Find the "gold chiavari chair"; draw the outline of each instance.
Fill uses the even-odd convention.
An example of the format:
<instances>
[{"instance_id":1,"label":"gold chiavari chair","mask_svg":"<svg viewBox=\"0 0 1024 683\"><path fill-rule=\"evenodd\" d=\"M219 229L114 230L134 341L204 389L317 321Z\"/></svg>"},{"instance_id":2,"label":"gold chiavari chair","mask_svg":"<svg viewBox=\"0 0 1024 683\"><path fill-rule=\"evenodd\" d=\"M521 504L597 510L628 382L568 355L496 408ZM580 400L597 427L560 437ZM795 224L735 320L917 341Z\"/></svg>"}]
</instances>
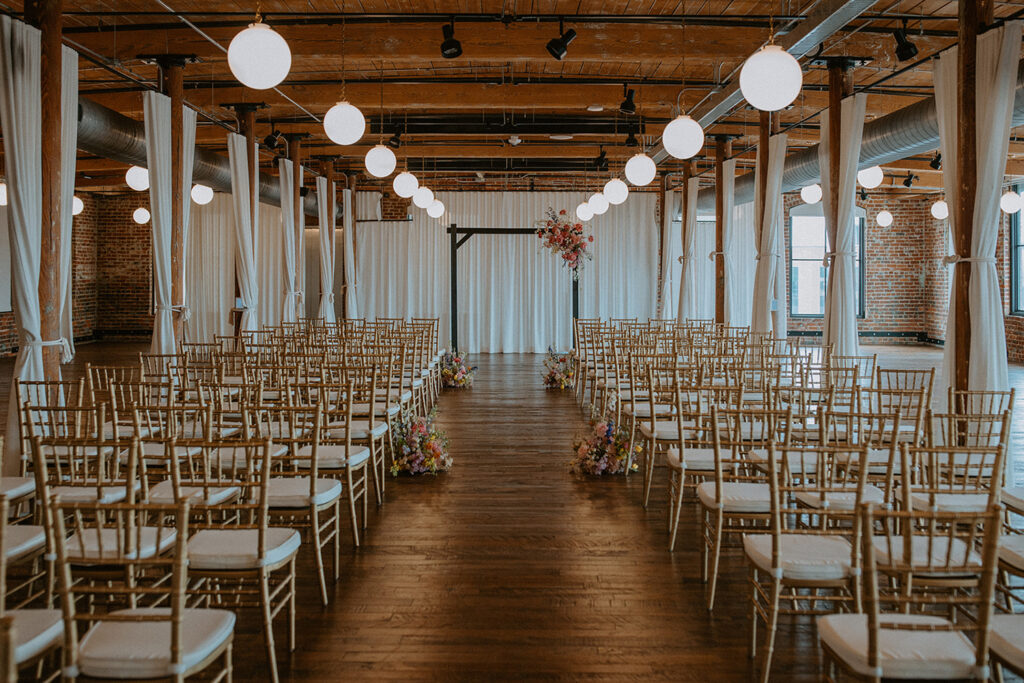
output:
<instances>
[{"instance_id":1,"label":"gold chiavari chair","mask_svg":"<svg viewBox=\"0 0 1024 683\"><path fill-rule=\"evenodd\" d=\"M1007 391L957 390L950 387L947 392L947 412L957 414L998 414L1008 411L1012 412L1015 396L1015 388Z\"/></svg>"},{"instance_id":2,"label":"gold chiavari chair","mask_svg":"<svg viewBox=\"0 0 1024 683\"><path fill-rule=\"evenodd\" d=\"M874 386L879 389L886 390L909 391L924 390L924 407L932 406L932 393L934 382L935 368L921 369L896 369L877 367Z\"/></svg>"}]
</instances>

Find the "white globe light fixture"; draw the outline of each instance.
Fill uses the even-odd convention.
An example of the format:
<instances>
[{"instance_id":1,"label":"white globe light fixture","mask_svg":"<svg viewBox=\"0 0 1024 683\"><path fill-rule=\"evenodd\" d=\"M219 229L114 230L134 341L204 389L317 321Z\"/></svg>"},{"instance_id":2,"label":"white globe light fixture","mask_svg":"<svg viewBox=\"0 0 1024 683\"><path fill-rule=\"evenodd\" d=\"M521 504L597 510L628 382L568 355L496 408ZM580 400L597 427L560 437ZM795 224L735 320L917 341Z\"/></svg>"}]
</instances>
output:
<instances>
[{"instance_id":1,"label":"white globe light fixture","mask_svg":"<svg viewBox=\"0 0 1024 683\"><path fill-rule=\"evenodd\" d=\"M822 188L818 183L803 187L800 192L801 199L807 204L817 204L822 198Z\"/></svg>"},{"instance_id":2,"label":"white globe light fixture","mask_svg":"<svg viewBox=\"0 0 1024 683\"><path fill-rule=\"evenodd\" d=\"M881 210L876 216L876 222L878 226L883 227L888 227L893 224L894 220L892 213L886 210Z\"/></svg>"},{"instance_id":3,"label":"white globe light fixture","mask_svg":"<svg viewBox=\"0 0 1024 683\"><path fill-rule=\"evenodd\" d=\"M759 49L745 61L740 74L740 89L745 99L755 108L764 111L778 111L791 104L799 95L802 85L802 72L799 62L791 55L778 45L770 44Z\"/></svg>"},{"instance_id":4,"label":"white globe light fixture","mask_svg":"<svg viewBox=\"0 0 1024 683\"><path fill-rule=\"evenodd\" d=\"M668 154L677 159L688 159L700 152L704 145L705 138L703 129L694 119L686 115L680 115L668 124L664 130L662 137L662 142Z\"/></svg>"},{"instance_id":5,"label":"white globe light fixture","mask_svg":"<svg viewBox=\"0 0 1024 683\"><path fill-rule=\"evenodd\" d=\"M932 204L930 208L930 212L933 217L938 220L942 220L947 218L949 214L949 210L947 202L943 200L938 200Z\"/></svg>"},{"instance_id":6,"label":"white globe light fixture","mask_svg":"<svg viewBox=\"0 0 1024 683\"><path fill-rule=\"evenodd\" d=\"M0 206L8 206L8 191L6 183L0 183Z\"/></svg>"},{"instance_id":7,"label":"white globe light fixture","mask_svg":"<svg viewBox=\"0 0 1024 683\"><path fill-rule=\"evenodd\" d=\"M148 190L150 185L149 178L149 174L147 169L137 166L131 166L126 173L125 179L128 186L132 189L138 191L143 191Z\"/></svg>"},{"instance_id":8,"label":"white globe light fixture","mask_svg":"<svg viewBox=\"0 0 1024 683\"><path fill-rule=\"evenodd\" d=\"M613 205L619 205L625 202L628 196L629 190L627 184L620 179L614 178L606 183L603 189L603 194L609 203Z\"/></svg>"},{"instance_id":9,"label":"white globe light fixture","mask_svg":"<svg viewBox=\"0 0 1024 683\"><path fill-rule=\"evenodd\" d=\"M434 200L434 193L428 188L422 185L417 188L412 196L413 202L417 207L424 209L428 208Z\"/></svg>"},{"instance_id":10,"label":"white globe light fixture","mask_svg":"<svg viewBox=\"0 0 1024 683\"><path fill-rule=\"evenodd\" d=\"M580 220L585 222L591 220L594 215L592 210L589 206L588 202L581 202L576 209L576 215Z\"/></svg>"},{"instance_id":11,"label":"white globe light fixture","mask_svg":"<svg viewBox=\"0 0 1024 683\"><path fill-rule=\"evenodd\" d=\"M1000 199L1000 207L1003 212L1010 214L1020 211L1022 207L1022 199L1020 195L1011 190L1003 194Z\"/></svg>"},{"instance_id":12,"label":"white globe light fixture","mask_svg":"<svg viewBox=\"0 0 1024 683\"><path fill-rule=\"evenodd\" d=\"M406 198L411 198L419 186L417 178L411 172L405 171L395 176L393 183L393 188L395 192L399 197Z\"/></svg>"},{"instance_id":13,"label":"white globe light fixture","mask_svg":"<svg viewBox=\"0 0 1024 683\"><path fill-rule=\"evenodd\" d=\"M365 165L368 172L375 177L382 178L386 177L392 173L396 168L397 160L393 151L385 145L378 144L366 153L365 160Z\"/></svg>"},{"instance_id":14,"label":"white globe light fixture","mask_svg":"<svg viewBox=\"0 0 1024 683\"><path fill-rule=\"evenodd\" d=\"M77 196L73 196L72 201L72 215L77 215L81 214L84 209L84 204L82 200Z\"/></svg>"},{"instance_id":15,"label":"white globe light fixture","mask_svg":"<svg viewBox=\"0 0 1024 683\"><path fill-rule=\"evenodd\" d=\"M600 193L594 193L588 200L588 205L594 215L602 215L608 211L609 207L609 201Z\"/></svg>"},{"instance_id":16,"label":"white globe light fixture","mask_svg":"<svg viewBox=\"0 0 1024 683\"><path fill-rule=\"evenodd\" d=\"M346 101L337 103L329 109L324 118L324 128L327 135L334 143L341 145L350 145L356 143L364 134L366 125L365 118L360 110Z\"/></svg>"},{"instance_id":17,"label":"white globe light fixture","mask_svg":"<svg viewBox=\"0 0 1024 683\"><path fill-rule=\"evenodd\" d=\"M645 186L654 180L657 171L655 162L650 157L643 153L638 153L629 159L625 166L625 174L628 181L635 186Z\"/></svg>"},{"instance_id":18,"label":"white globe light fixture","mask_svg":"<svg viewBox=\"0 0 1024 683\"><path fill-rule=\"evenodd\" d=\"M207 205L214 199L214 193L213 189L207 186L199 184L195 184L190 193L192 200L199 205Z\"/></svg>"},{"instance_id":19,"label":"white globe light fixture","mask_svg":"<svg viewBox=\"0 0 1024 683\"><path fill-rule=\"evenodd\" d=\"M884 173L881 167L876 165L871 167L860 170L857 175L858 182L864 189L874 189L880 186L884 179Z\"/></svg>"},{"instance_id":20,"label":"white globe light fixture","mask_svg":"<svg viewBox=\"0 0 1024 683\"><path fill-rule=\"evenodd\" d=\"M426 211L428 215L433 218L439 218L444 215L445 208L443 202L435 198L427 208Z\"/></svg>"},{"instance_id":21,"label":"white globe light fixture","mask_svg":"<svg viewBox=\"0 0 1024 683\"><path fill-rule=\"evenodd\" d=\"M151 217L150 212L146 208L140 207L133 212L132 217L135 223L140 224L145 224L149 222Z\"/></svg>"},{"instance_id":22,"label":"white globe light fixture","mask_svg":"<svg viewBox=\"0 0 1024 683\"><path fill-rule=\"evenodd\" d=\"M289 72L291 64L291 50L283 37L261 21L257 21L240 32L232 39L228 49L228 61L230 70L237 80L247 87L258 90L273 88L283 81Z\"/></svg>"}]
</instances>

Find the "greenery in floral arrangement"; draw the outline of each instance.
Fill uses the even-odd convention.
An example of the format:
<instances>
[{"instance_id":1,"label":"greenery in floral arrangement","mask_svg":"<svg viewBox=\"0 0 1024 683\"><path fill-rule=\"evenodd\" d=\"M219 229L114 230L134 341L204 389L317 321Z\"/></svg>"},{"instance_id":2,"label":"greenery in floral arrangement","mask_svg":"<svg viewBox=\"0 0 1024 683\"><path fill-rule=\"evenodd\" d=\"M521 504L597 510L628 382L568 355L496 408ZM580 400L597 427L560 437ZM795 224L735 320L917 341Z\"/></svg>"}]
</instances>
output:
<instances>
[{"instance_id":1,"label":"greenery in floral arrangement","mask_svg":"<svg viewBox=\"0 0 1024 683\"><path fill-rule=\"evenodd\" d=\"M582 222L572 220L565 209L556 212L550 206L546 211L546 219L537 220L535 224L537 236L542 240L542 247L561 257L566 266L572 271L573 278L578 280L582 270L584 262L593 258L588 246L594 241L594 236L585 234Z\"/></svg>"},{"instance_id":2,"label":"greenery in floral arrangement","mask_svg":"<svg viewBox=\"0 0 1024 683\"><path fill-rule=\"evenodd\" d=\"M455 351L445 351L442 355L440 361L440 369L443 387L467 387L472 385L477 367L469 365L465 356Z\"/></svg>"},{"instance_id":3,"label":"greenery in floral arrangement","mask_svg":"<svg viewBox=\"0 0 1024 683\"><path fill-rule=\"evenodd\" d=\"M448 440L446 435L436 427L436 411L427 416L414 415L407 411L396 423L392 435L395 459L390 471L395 476L403 472L414 475L429 473L433 474L450 469L453 463L452 457L448 451Z\"/></svg>"},{"instance_id":4,"label":"greenery in floral arrangement","mask_svg":"<svg viewBox=\"0 0 1024 683\"><path fill-rule=\"evenodd\" d=\"M630 463L630 439L628 431L616 425L615 420L603 419L599 421L592 421L588 435L577 438L573 445L573 457L570 463L571 472L594 475L625 473L629 466L635 471L637 467L635 461ZM634 448L637 455L642 451L639 445Z\"/></svg>"},{"instance_id":5,"label":"greenery in floral arrangement","mask_svg":"<svg viewBox=\"0 0 1024 683\"><path fill-rule=\"evenodd\" d=\"M549 346L548 355L544 362L546 370L543 380L545 387L563 390L574 387L575 382L573 352L559 353Z\"/></svg>"}]
</instances>

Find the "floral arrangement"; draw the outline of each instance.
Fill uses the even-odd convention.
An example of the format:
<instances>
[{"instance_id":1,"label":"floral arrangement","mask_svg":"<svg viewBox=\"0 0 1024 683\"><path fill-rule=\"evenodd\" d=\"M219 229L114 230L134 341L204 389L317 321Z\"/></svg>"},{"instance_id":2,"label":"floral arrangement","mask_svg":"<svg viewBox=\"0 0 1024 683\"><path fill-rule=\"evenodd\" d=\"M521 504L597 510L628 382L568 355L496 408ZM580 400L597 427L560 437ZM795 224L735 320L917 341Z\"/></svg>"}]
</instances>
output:
<instances>
[{"instance_id":1,"label":"floral arrangement","mask_svg":"<svg viewBox=\"0 0 1024 683\"><path fill-rule=\"evenodd\" d=\"M393 431L394 461L390 469L392 475L396 476L403 471L413 475L429 473L435 474L451 468L453 460L447 449L448 440L445 434L437 428L435 422L436 414L432 412L429 416L420 416L407 413L398 420Z\"/></svg>"},{"instance_id":2,"label":"floral arrangement","mask_svg":"<svg viewBox=\"0 0 1024 683\"><path fill-rule=\"evenodd\" d=\"M617 426L613 420L605 419L591 422L591 431L589 436L579 438L573 443L574 454L569 466L572 472L593 475L626 473L627 466L637 470L636 462L630 462L630 440L628 431ZM636 446L635 453L641 452L640 446Z\"/></svg>"},{"instance_id":3,"label":"floral arrangement","mask_svg":"<svg viewBox=\"0 0 1024 683\"><path fill-rule=\"evenodd\" d=\"M543 361L546 372L543 379L545 387L563 390L574 387L575 378L574 373L573 352L562 354L556 352L549 346L547 358Z\"/></svg>"},{"instance_id":4,"label":"floral arrangement","mask_svg":"<svg viewBox=\"0 0 1024 683\"><path fill-rule=\"evenodd\" d=\"M556 213L550 206L547 210L547 218L535 222L537 235L543 242L542 246L562 258L568 268L572 271L574 279L579 279L584 260L592 259L592 255L588 250L589 245L594 241L593 235L585 235L582 222L572 222L564 209Z\"/></svg>"},{"instance_id":5,"label":"floral arrangement","mask_svg":"<svg viewBox=\"0 0 1024 683\"><path fill-rule=\"evenodd\" d=\"M472 385L474 374L477 368L469 365L464 356L456 351L452 352L445 350L440 359L440 370L443 387L467 387Z\"/></svg>"}]
</instances>

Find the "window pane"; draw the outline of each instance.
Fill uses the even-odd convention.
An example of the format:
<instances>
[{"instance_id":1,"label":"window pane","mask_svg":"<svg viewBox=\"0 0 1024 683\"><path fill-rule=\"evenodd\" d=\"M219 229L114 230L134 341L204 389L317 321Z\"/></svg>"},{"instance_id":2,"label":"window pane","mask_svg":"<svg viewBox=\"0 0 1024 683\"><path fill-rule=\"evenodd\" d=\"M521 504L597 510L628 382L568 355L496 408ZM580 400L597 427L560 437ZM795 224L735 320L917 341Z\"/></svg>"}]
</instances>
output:
<instances>
[{"instance_id":1,"label":"window pane","mask_svg":"<svg viewBox=\"0 0 1024 683\"><path fill-rule=\"evenodd\" d=\"M792 294L792 313L800 315L821 315L824 311L824 304L826 283L825 270L820 261L808 260L801 261L793 260L791 269L790 282Z\"/></svg>"},{"instance_id":2,"label":"window pane","mask_svg":"<svg viewBox=\"0 0 1024 683\"><path fill-rule=\"evenodd\" d=\"M792 256L793 260L808 259L816 259L820 261L825 256L825 227L824 218L819 216L793 216L791 240L792 248Z\"/></svg>"}]
</instances>

